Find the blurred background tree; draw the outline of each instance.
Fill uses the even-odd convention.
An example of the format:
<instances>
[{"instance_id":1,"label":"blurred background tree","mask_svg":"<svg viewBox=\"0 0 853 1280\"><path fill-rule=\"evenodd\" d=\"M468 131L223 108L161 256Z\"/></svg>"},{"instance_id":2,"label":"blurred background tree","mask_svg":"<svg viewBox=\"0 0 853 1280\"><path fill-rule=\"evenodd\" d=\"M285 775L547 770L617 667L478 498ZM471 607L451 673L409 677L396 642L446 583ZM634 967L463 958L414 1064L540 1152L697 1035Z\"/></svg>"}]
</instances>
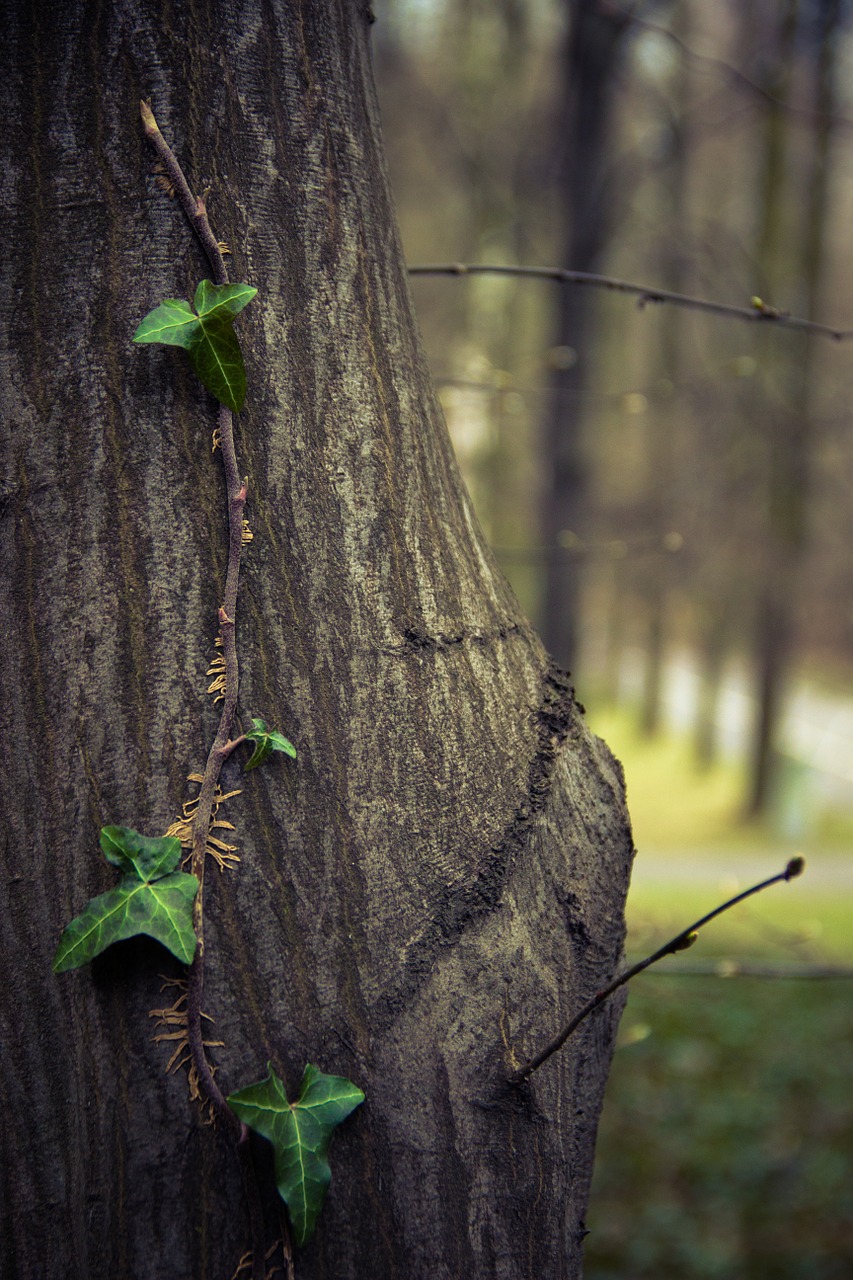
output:
<instances>
[{"instance_id":1,"label":"blurred background tree","mask_svg":"<svg viewBox=\"0 0 853 1280\"><path fill-rule=\"evenodd\" d=\"M448 419L480 516L517 592L558 658L571 667L583 695L633 687L648 734L668 724L668 689L686 663L693 688L688 718L701 762L711 764L723 739L738 738L748 770L741 804L752 815L772 807L775 754L792 748L778 733L792 681L811 673L850 685L853 608L848 554L850 507L838 490L853 481L853 457L844 415L851 371L847 348L805 335L631 301L591 289L516 278L477 276L462 282L420 276L412 287ZM845 148L853 123L844 74L851 57L850 6L841 0L762 0L706 6L687 0L621 6L604 0L389 0L377 28L377 48L391 166L409 262L538 263L612 275L748 306L752 297L790 313L844 320L851 262L847 231L853 164ZM733 668L750 688L751 709L724 716L719 699Z\"/></svg>"},{"instance_id":2,"label":"blurred background tree","mask_svg":"<svg viewBox=\"0 0 853 1280\"><path fill-rule=\"evenodd\" d=\"M629 912L635 949L712 900L722 879L758 874L804 844L811 868L797 906L758 908L745 933L720 932L719 952L849 964L853 950L849 845L853 832L853 442L850 420L853 344L649 303L536 278L413 276L415 303L454 442L481 520L518 595L557 658L570 667L593 723L623 758L639 854ZM852 327L853 239L853 3L849 0L470 0L384 0L374 33L389 160L409 263L537 264L589 271L748 307L752 302L843 327ZM853 1267L849 1066L853 1024L847 987L817 990L804 980L701 991L710 1020L696 1020L697 977L657 978L632 995L603 1123L589 1276L840 1277ZM726 1111L733 1059L750 1083ZM837 1065L817 1075L827 1042Z\"/></svg>"}]
</instances>

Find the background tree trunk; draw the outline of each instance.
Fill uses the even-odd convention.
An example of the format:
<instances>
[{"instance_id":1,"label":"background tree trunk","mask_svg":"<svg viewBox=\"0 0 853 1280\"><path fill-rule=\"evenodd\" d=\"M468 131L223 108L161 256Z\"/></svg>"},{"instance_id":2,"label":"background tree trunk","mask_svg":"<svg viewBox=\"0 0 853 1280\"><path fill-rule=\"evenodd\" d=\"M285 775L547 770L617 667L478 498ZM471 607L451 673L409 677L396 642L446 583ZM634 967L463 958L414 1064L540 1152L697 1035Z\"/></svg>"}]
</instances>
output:
<instances>
[{"instance_id":1,"label":"background tree trunk","mask_svg":"<svg viewBox=\"0 0 853 1280\"><path fill-rule=\"evenodd\" d=\"M685 370L683 318L674 307L662 310L658 332L657 370L659 392L648 415L646 529L657 541L657 553L639 564L640 592L647 610L640 723L643 733L653 737L661 728L667 645L671 628L671 556L661 553L669 533L677 530L677 490L680 413L677 396ZM688 169L691 151L689 106L691 93L690 68L686 59L680 60L671 86L672 102L664 99L661 127L666 128L667 150L659 185L661 235L657 246L662 287L677 293L688 293L689 233L688 210ZM682 2L672 9L672 31L689 46L691 10Z\"/></svg>"},{"instance_id":2,"label":"background tree trunk","mask_svg":"<svg viewBox=\"0 0 853 1280\"><path fill-rule=\"evenodd\" d=\"M563 352L551 378L552 393L543 432L544 468L541 541L554 552L546 562L542 612L543 638L560 662L573 666L577 658L582 568L580 557L557 553L585 532L588 480L583 439L584 399L587 388L591 355L590 333L596 304L592 289L568 287L559 289L554 346ZM555 160L565 228L563 267L593 273L599 271L611 224L607 172L609 128L617 75L630 18L623 10L602 5L596 0L564 0L568 18L562 103Z\"/></svg>"},{"instance_id":3,"label":"background tree trunk","mask_svg":"<svg viewBox=\"0 0 853 1280\"><path fill-rule=\"evenodd\" d=\"M752 741L747 816L757 816L767 809L773 792L776 732L782 709L796 633L801 571L808 542L810 481L817 449L817 348L810 334L794 350L791 343L776 343L772 348L763 334L771 374L774 355L778 364L776 380L782 388L781 402L764 409L759 419L766 437L766 547L757 597L755 644L757 711ZM812 145L804 184L798 173L788 183L807 193L796 247L797 279L802 283L798 309L807 316L820 315L830 188L830 157L835 107L835 65L841 14L839 0L822 0L813 14L801 14L795 0L788 1L780 34L779 81L784 95L793 76L797 39L808 42ZM786 204L779 194L785 180L785 150L789 140L784 108L773 103L768 109L764 210L756 261L771 289L792 253L779 217ZM810 17L814 30L805 25Z\"/></svg>"},{"instance_id":4,"label":"background tree trunk","mask_svg":"<svg viewBox=\"0 0 853 1280\"><path fill-rule=\"evenodd\" d=\"M577 1277L594 1138L619 1007L607 1005L514 1101L495 1093L513 1050L523 1061L612 973L620 958L631 843L619 767L586 729L564 676L550 664L485 547L457 472L417 340L381 157L364 5L249 0L201 6L78 2L53 10L16 2L7 6L0 84L3 108L2 475L2 872L2 1272L11 1278L230 1277L248 1241L236 1159L224 1134L208 1129L152 1038L148 1009L168 1002L157 975L182 972L153 942L121 943L88 968L55 978L49 968L61 927L114 878L96 852L99 826L114 822L161 834L192 791L185 776L202 765L218 714L205 691L224 571L226 510L218 457L209 449L214 407L177 351L130 346L137 321L164 297L189 297L207 268L178 208L154 185L137 102L148 96L196 191L211 184L211 224L232 249L231 278L257 284L260 296L240 321L251 390L236 430L252 528L241 593L242 715L261 714L297 742L299 757L241 778L232 757L223 779L242 860L238 872L208 876L206 1007L216 1020L218 1079L227 1092L261 1077L269 1058L294 1092L306 1061L357 1081L368 1100L333 1140L333 1183L316 1240L298 1256L298 1277Z\"/></svg>"}]
</instances>

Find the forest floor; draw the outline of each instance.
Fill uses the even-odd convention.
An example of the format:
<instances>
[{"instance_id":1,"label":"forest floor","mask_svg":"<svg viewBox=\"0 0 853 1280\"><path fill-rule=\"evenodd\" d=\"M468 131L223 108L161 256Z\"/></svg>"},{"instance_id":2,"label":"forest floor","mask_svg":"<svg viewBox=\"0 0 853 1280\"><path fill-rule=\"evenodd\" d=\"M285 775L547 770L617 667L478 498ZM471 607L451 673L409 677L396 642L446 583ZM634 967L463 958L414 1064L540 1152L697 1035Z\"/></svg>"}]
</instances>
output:
<instances>
[{"instance_id":1,"label":"forest floor","mask_svg":"<svg viewBox=\"0 0 853 1280\"><path fill-rule=\"evenodd\" d=\"M591 727L607 741L625 769L637 853L628 905L628 955L637 960L739 889L781 871L794 853L805 855L804 876L772 887L707 926L690 952L664 960L631 983L601 1122L587 1237L586 1280L845 1280L853 1271L853 984L848 978L713 976L719 961L784 969L853 965L853 812L811 814L796 839L789 833L797 795L782 822L746 823L740 819L746 780L735 762L727 759L705 772L696 769L683 735L673 731L652 740L642 738L630 713L599 708L589 715Z\"/></svg>"}]
</instances>

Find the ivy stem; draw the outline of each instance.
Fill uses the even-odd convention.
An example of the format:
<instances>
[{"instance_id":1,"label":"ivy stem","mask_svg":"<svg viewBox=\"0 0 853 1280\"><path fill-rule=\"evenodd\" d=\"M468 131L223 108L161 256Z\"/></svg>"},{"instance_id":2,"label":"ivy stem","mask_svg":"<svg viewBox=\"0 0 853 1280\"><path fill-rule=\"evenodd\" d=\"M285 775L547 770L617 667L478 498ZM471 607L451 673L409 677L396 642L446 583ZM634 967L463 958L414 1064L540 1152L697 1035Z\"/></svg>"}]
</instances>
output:
<instances>
[{"instance_id":1,"label":"ivy stem","mask_svg":"<svg viewBox=\"0 0 853 1280\"><path fill-rule=\"evenodd\" d=\"M754 885L726 901L683 930L651 955L631 966L593 996L558 1034L534 1057L508 1077L508 1083L513 1086L519 1085L558 1051L584 1020L600 1005L626 983L653 964L667 956L688 949L695 942L699 929L721 914L755 894L778 882L789 881L802 873L806 862L800 856L789 861L785 869L780 873Z\"/></svg>"},{"instance_id":2,"label":"ivy stem","mask_svg":"<svg viewBox=\"0 0 853 1280\"><path fill-rule=\"evenodd\" d=\"M200 883L193 907L193 923L197 938L196 952L188 973L187 1000L188 1046L201 1088L213 1107L214 1113L236 1142L248 1206L252 1244L252 1280L264 1280L264 1226L263 1211L246 1128L230 1108L214 1077L214 1072L205 1052L202 1023L205 951L204 928L204 886L208 837L213 815L217 786L224 762L244 735L233 741L230 736L236 712L239 684L239 668L236 635L237 604L243 537L243 515L248 489L248 478L241 480L235 449L232 411L220 404L217 436L222 456L228 505L228 559L224 592L218 618L225 668L225 697L218 728L207 757L193 820L191 856L191 871ZM144 132L157 154L180 203L205 252L216 284L228 284L228 275L221 250L208 221L205 196L195 198L178 161L160 131L150 105L142 101L140 109Z\"/></svg>"},{"instance_id":3,"label":"ivy stem","mask_svg":"<svg viewBox=\"0 0 853 1280\"><path fill-rule=\"evenodd\" d=\"M229 282L220 247L212 232L207 216L205 196L199 197L194 196L178 161L159 129L149 103L142 101L140 107L144 133L156 152L176 196L207 255L216 285Z\"/></svg>"},{"instance_id":4,"label":"ivy stem","mask_svg":"<svg viewBox=\"0 0 853 1280\"><path fill-rule=\"evenodd\" d=\"M198 986L203 986L204 935L203 928L203 895L208 836L213 813L217 785L223 764L232 749L230 735L236 711L239 682L239 666L236 639L236 618L240 563L242 548L242 521L248 486L246 480L240 481L233 436L233 414L224 406L219 407L218 429L229 501L229 553L223 602L217 611L225 668L225 696L218 728L209 752L198 797L193 826L191 871L199 880L200 887L194 905L194 923L198 940L195 966L199 969Z\"/></svg>"},{"instance_id":5,"label":"ivy stem","mask_svg":"<svg viewBox=\"0 0 853 1280\"><path fill-rule=\"evenodd\" d=\"M225 698L218 728L207 758L194 816L191 858L191 871L199 880L199 889L194 902L193 921L197 939L197 950L189 973L187 1006L189 1047L199 1078L217 1114L229 1129L239 1132L239 1125L215 1082L204 1048L202 1022L205 944L204 933L204 887L208 838L218 782L223 764L229 753L230 733L236 711L239 682L239 666L236 642L236 612L242 544L242 517L247 491L247 482L239 480L233 437L233 418L230 410L220 405L219 428L229 501L229 551L224 600L218 611L219 626L225 665Z\"/></svg>"}]
</instances>

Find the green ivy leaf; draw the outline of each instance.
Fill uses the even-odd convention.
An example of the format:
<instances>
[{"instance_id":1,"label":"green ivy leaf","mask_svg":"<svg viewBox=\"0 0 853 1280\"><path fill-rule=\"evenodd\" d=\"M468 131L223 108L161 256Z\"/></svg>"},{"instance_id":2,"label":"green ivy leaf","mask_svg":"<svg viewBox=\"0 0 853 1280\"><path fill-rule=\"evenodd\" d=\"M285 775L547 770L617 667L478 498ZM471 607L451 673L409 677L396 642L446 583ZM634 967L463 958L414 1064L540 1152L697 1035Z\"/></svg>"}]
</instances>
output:
<instances>
[{"instance_id":1,"label":"green ivy leaf","mask_svg":"<svg viewBox=\"0 0 853 1280\"><path fill-rule=\"evenodd\" d=\"M269 730L264 720L252 717L252 724L253 728L245 734L246 739L256 743L253 753L249 760L244 767L244 772L252 769L264 762L273 751L280 751L295 759L298 753L292 743L276 730Z\"/></svg>"},{"instance_id":2,"label":"green ivy leaf","mask_svg":"<svg viewBox=\"0 0 853 1280\"><path fill-rule=\"evenodd\" d=\"M301 1246L312 1237L331 1177L327 1154L333 1130L364 1100L364 1093L347 1079L324 1074L311 1064L306 1065L297 1102L290 1104L283 1083L268 1062L268 1078L228 1096L228 1104L243 1123L272 1142L274 1150L275 1175L279 1192L288 1209L296 1243Z\"/></svg>"},{"instance_id":3,"label":"green ivy leaf","mask_svg":"<svg viewBox=\"0 0 853 1280\"><path fill-rule=\"evenodd\" d=\"M218 312L225 314L231 317L235 316L257 295L257 289L245 284L216 285L204 278L198 285L194 299L194 306L200 317L211 316Z\"/></svg>"},{"instance_id":4,"label":"green ivy leaf","mask_svg":"<svg viewBox=\"0 0 853 1280\"><path fill-rule=\"evenodd\" d=\"M215 285L210 280L202 280L197 288L194 300L196 314L185 300L167 299L145 317L136 330L133 341L139 343L161 343L183 347L187 351L195 372L208 390L222 403L235 412L242 408L246 393L246 376L242 354L232 320L256 295L257 289L244 284Z\"/></svg>"},{"instance_id":5,"label":"green ivy leaf","mask_svg":"<svg viewBox=\"0 0 853 1280\"><path fill-rule=\"evenodd\" d=\"M234 411L239 411L245 402L246 390L246 373L240 346L231 321L226 315L216 312L200 319L198 340L188 349L190 360L196 374L208 390L222 403Z\"/></svg>"},{"instance_id":6,"label":"green ivy leaf","mask_svg":"<svg viewBox=\"0 0 853 1280\"><path fill-rule=\"evenodd\" d=\"M188 349L196 339L198 327L198 319L187 301L166 299L158 307L148 314L138 327L132 341L139 343L158 343L181 346Z\"/></svg>"},{"instance_id":7,"label":"green ivy leaf","mask_svg":"<svg viewBox=\"0 0 853 1280\"><path fill-rule=\"evenodd\" d=\"M135 873L139 879L152 881L167 875L175 870L181 858L181 843L176 837L146 837L132 829L115 826L108 826L101 829L100 844L106 860L127 873Z\"/></svg>"},{"instance_id":8,"label":"green ivy leaf","mask_svg":"<svg viewBox=\"0 0 853 1280\"><path fill-rule=\"evenodd\" d=\"M193 904L199 885L195 876L174 871L182 853L180 843L175 837L148 838L129 828L109 826L102 829L100 842L105 858L124 873L116 887L90 901L82 913L68 924L62 934L53 962L53 972L60 973L83 965L114 943L141 934L153 937L187 965L193 960L197 941L193 926Z\"/></svg>"}]
</instances>

